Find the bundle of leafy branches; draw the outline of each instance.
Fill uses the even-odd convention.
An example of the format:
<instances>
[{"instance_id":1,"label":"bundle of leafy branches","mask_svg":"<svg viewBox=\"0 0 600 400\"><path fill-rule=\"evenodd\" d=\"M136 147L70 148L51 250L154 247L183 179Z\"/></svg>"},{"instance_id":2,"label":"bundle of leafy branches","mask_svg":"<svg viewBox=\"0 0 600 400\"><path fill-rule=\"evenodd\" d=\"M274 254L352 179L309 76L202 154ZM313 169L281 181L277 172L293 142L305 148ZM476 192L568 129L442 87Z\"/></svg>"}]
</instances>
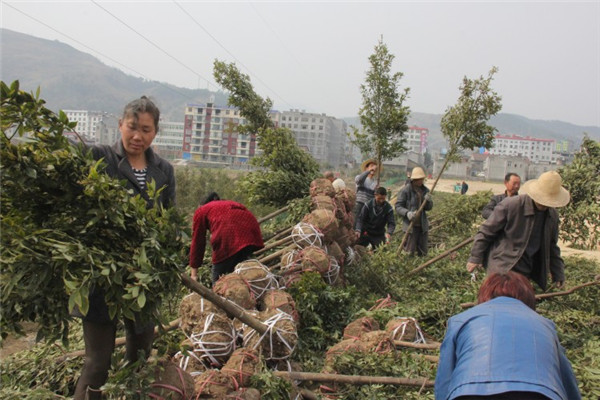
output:
<instances>
[{"instance_id":1,"label":"bundle of leafy branches","mask_svg":"<svg viewBox=\"0 0 600 400\"><path fill-rule=\"evenodd\" d=\"M46 108L39 96L20 91L18 81L9 86L1 82L1 166L3 173L1 215L1 291L3 310L1 325L3 338L9 332L21 332L21 321L39 322L39 336L68 338L70 315L76 307L85 315L89 307L88 296L92 287L103 289L111 317L119 316L164 322L159 312L162 294L178 291L180 271L183 265L182 243L183 219L175 209L148 208L145 200L139 196L132 196L121 183L101 172L102 164L94 161L89 151L82 146L70 144L63 133L75 127L62 112L58 116ZM155 199L158 194L150 183L149 194Z\"/></svg>"}]
</instances>

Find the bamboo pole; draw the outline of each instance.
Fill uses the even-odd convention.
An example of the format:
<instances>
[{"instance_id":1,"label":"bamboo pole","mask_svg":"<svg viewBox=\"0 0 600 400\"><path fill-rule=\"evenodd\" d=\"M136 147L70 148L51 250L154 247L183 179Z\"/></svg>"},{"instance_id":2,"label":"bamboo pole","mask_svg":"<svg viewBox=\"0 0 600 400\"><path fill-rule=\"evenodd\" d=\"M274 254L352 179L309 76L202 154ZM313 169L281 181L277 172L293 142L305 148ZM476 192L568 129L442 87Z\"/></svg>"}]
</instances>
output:
<instances>
[{"instance_id":1,"label":"bamboo pole","mask_svg":"<svg viewBox=\"0 0 600 400\"><path fill-rule=\"evenodd\" d=\"M269 214L265 216L258 219L258 223L260 224L276 216L281 214L289 209L289 206L286 206Z\"/></svg>"},{"instance_id":2,"label":"bamboo pole","mask_svg":"<svg viewBox=\"0 0 600 400\"><path fill-rule=\"evenodd\" d=\"M403 378L395 377L373 376L347 375L318 373L301 372L275 371L273 375L294 380L304 381L327 382L345 383L357 385L382 384L401 386L434 387L434 382L425 378Z\"/></svg>"},{"instance_id":3,"label":"bamboo pole","mask_svg":"<svg viewBox=\"0 0 600 400\"><path fill-rule=\"evenodd\" d=\"M263 334L267 332L268 327L259 320L249 314L238 305L228 300L221 297L203 285L193 279L188 275L183 272L180 276L184 285L193 291L199 294L212 303L226 312L231 317L236 318L243 322L260 333Z\"/></svg>"},{"instance_id":4,"label":"bamboo pole","mask_svg":"<svg viewBox=\"0 0 600 400\"><path fill-rule=\"evenodd\" d=\"M276 233L272 236L264 240L265 243L269 241L276 240L280 239L282 236L286 236L292 232L293 228L294 227L288 227L290 228L285 228Z\"/></svg>"},{"instance_id":5,"label":"bamboo pole","mask_svg":"<svg viewBox=\"0 0 600 400\"><path fill-rule=\"evenodd\" d=\"M575 286L570 289L563 291L559 292L539 294L535 296L536 300L540 300L555 297L568 295L582 288L590 286L598 285L600 284L600 280L596 280L579 285ZM470 301L466 303L461 303L460 306L462 308L469 308L478 304Z\"/></svg>"},{"instance_id":6,"label":"bamboo pole","mask_svg":"<svg viewBox=\"0 0 600 400\"><path fill-rule=\"evenodd\" d=\"M284 248L273 253L260 259L258 259L258 261L264 264L265 264L275 259L276 259L285 253L286 249Z\"/></svg>"},{"instance_id":7,"label":"bamboo pole","mask_svg":"<svg viewBox=\"0 0 600 400\"><path fill-rule=\"evenodd\" d=\"M56 358L55 361L57 363L61 363L69 359L81 357L85 356L85 350L79 350L64 354ZM180 321L180 317L168 323L168 325L163 325L162 328L163 331L168 332L173 330L179 327ZM126 342L126 337L120 337L115 339L115 347L123 346ZM154 330L154 334L157 335L160 333L161 329L157 326Z\"/></svg>"},{"instance_id":8,"label":"bamboo pole","mask_svg":"<svg viewBox=\"0 0 600 400\"><path fill-rule=\"evenodd\" d=\"M261 249L254 252L254 256L259 255L266 252L267 251L279 246L286 244L287 246L288 242L293 242L293 238L290 236L284 238L270 244L266 246Z\"/></svg>"},{"instance_id":9,"label":"bamboo pole","mask_svg":"<svg viewBox=\"0 0 600 400\"><path fill-rule=\"evenodd\" d=\"M474 241L474 237L471 237L458 244L450 249L431 259L412 270L407 274L411 275L420 271L426 267L446 257L453 252L465 246Z\"/></svg>"},{"instance_id":10,"label":"bamboo pole","mask_svg":"<svg viewBox=\"0 0 600 400\"><path fill-rule=\"evenodd\" d=\"M441 345L442 344L438 342L422 343L416 343L404 341L396 340L397 341L393 341L394 345L402 347L407 347L419 349L439 349Z\"/></svg>"}]
</instances>

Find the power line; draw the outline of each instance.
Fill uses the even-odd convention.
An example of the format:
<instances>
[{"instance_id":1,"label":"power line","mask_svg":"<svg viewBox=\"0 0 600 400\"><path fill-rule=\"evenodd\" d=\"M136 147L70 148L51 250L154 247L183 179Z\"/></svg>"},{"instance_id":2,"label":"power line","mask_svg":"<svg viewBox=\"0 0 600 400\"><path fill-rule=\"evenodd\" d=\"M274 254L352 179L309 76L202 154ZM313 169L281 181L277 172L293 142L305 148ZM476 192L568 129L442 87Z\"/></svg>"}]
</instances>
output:
<instances>
[{"instance_id":1,"label":"power line","mask_svg":"<svg viewBox=\"0 0 600 400\"><path fill-rule=\"evenodd\" d=\"M186 10L177 2L177 0L172 1L199 27L213 40L228 54L240 65L248 71L258 81L270 91L284 103L288 105L290 108L294 108L290 104L271 88L255 74L236 57L223 45L202 25Z\"/></svg>"},{"instance_id":2,"label":"power line","mask_svg":"<svg viewBox=\"0 0 600 400\"><path fill-rule=\"evenodd\" d=\"M129 25L118 17L105 8L100 5L97 1L91 0L91 2L111 16L122 24L124 25L143 39L155 47L159 50L182 66L190 71L197 76L203 79L210 85L212 84L216 89L219 86L217 85L197 72L169 53L142 34Z\"/></svg>"},{"instance_id":3,"label":"power line","mask_svg":"<svg viewBox=\"0 0 600 400\"><path fill-rule=\"evenodd\" d=\"M101 56L142 77L148 80L152 80L152 79L137 71L106 55L100 52L76 39L56 29L42 21L30 15L15 7L8 3L4 2L3 4L13 9L18 12L42 25L63 36L80 45L96 54ZM193 98L177 90L170 86L164 84L160 82L156 81L159 85L164 87L188 99L194 100Z\"/></svg>"}]
</instances>

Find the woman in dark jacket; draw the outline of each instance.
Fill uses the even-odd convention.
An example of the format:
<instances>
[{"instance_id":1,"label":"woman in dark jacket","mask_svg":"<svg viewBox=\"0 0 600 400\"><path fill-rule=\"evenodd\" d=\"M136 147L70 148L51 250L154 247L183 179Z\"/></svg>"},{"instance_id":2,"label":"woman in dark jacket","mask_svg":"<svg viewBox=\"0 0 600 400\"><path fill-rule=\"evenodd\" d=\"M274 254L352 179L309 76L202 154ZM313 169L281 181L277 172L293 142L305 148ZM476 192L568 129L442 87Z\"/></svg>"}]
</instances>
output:
<instances>
[{"instance_id":1,"label":"woman in dark jacket","mask_svg":"<svg viewBox=\"0 0 600 400\"><path fill-rule=\"evenodd\" d=\"M122 117L119 121L120 140L112 146L96 146L91 149L95 160L103 159L105 164L105 173L120 180L125 180L127 189L131 189L134 195L139 194L146 200L150 208L154 205L147 192L148 182L154 181L156 189L164 188L158 200L165 208L175 204L175 182L173 166L154 153L150 147L157 133L160 113L152 101L144 96L126 105ZM109 317L108 308L104 299L104 293L100 290L92 290L90 294L90 304L88 313L83 318L83 327L85 347L85 363L74 394L74 400L93 399L101 399L100 388L106 381L115 341L117 321ZM150 323L142 326L129 319L124 319L126 334L126 359L132 362L137 361L139 349L147 356L151 349L154 333L154 324Z\"/></svg>"}]
</instances>

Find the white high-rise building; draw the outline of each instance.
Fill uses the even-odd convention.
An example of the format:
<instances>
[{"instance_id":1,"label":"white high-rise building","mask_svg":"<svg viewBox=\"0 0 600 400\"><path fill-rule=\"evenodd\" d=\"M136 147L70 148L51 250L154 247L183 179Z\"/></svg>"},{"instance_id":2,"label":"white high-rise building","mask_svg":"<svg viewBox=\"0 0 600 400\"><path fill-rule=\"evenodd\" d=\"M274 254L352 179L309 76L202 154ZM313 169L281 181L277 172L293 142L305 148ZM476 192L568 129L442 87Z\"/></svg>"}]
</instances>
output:
<instances>
[{"instance_id":1,"label":"white high-rise building","mask_svg":"<svg viewBox=\"0 0 600 400\"><path fill-rule=\"evenodd\" d=\"M106 133L112 131L118 127L118 120L119 118L112 114L100 111L78 110L63 110L70 122L77 122L75 130L79 135L97 144L112 144L110 141L114 135L109 135L105 137L99 134L100 130L102 130Z\"/></svg>"},{"instance_id":2,"label":"white high-rise building","mask_svg":"<svg viewBox=\"0 0 600 400\"><path fill-rule=\"evenodd\" d=\"M531 162L551 162L555 145L555 141L551 139L541 139L527 136L523 137L514 134L512 135L496 135L494 141L494 146L489 150L489 154L527 157Z\"/></svg>"}]
</instances>

